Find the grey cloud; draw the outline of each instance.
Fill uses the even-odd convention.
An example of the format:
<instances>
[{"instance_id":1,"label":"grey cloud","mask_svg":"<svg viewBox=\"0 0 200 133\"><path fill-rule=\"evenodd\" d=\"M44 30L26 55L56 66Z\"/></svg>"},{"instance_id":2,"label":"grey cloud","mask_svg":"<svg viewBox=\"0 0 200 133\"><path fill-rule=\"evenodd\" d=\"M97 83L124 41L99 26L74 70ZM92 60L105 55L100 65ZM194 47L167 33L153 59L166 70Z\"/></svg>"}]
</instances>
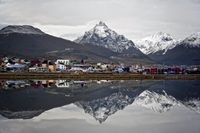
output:
<instances>
[{"instance_id":1,"label":"grey cloud","mask_svg":"<svg viewBox=\"0 0 200 133\"><path fill-rule=\"evenodd\" d=\"M0 23L3 24L40 24L47 27L48 25L67 26L71 26L86 25L88 22L96 20L102 20L109 24L110 27L115 29L119 32L124 34L134 40L140 38L158 31L165 31L170 33L178 37L178 38L182 38L191 33L189 32L198 32L200 25L200 0L41 0L0 0L4 4L0 4ZM66 31L61 34L65 36L69 35L71 37L75 35L80 33L70 33L70 31ZM82 32L80 28L80 32L83 33Z\"/></svg>"}]
</instances>

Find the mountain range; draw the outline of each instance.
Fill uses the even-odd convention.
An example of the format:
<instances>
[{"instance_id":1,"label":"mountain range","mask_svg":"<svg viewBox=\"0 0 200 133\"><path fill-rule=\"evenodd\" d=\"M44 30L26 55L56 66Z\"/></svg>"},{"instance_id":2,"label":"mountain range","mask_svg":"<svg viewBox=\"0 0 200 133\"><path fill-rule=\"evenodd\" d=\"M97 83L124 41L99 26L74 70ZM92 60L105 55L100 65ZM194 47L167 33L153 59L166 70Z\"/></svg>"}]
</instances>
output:
<instances>
[{"instance_id":1,"label":"mountain range","mask_svg":"<svg viewBox=\"0 0 200 133\"><path fill-rule=\"evenodd\" d=\"M200 33L196 33L189 36L182 40L177 40L173 38L170 34L159 32L155 34L135 42L116 32L108 27L104 22L100 21L99 23L94 26L91 30L85 32L85 34L72 41L56 37L43 32L39 29L32 26L26 25L11 25L4 28L0 30L0 51L1 55L10 55L26 57L37 57L60 58L64 58L75 59L79 60L83 59L89 62L121 63L132 64L136 63L145 64L154 64L181 65L196 65L200 64Z\"/></svg>"},{"instance_id":2,"label":"mountain range","mask_svg":"<svg viewBox=\"0 0 200 133\"><path fill-rule=\"evenodd\" d=\"M34 27L26 25L18 26L20 25L11 25L13 26L8 26L0 30L0 51L1 55L10 55L26 57L37 57L60 58L66 58L80 60L84 59L89 62L94 62L117 63L122 63L131 64L132 62L139 63L149 63L153 62L149 57L144 54L138 49L135 47L127 48L126 52L117 51L90 43L84 45L71 41L60 38L47 34L40 30ZM132 41L128 41L129 45L134 45Z\"/></svg>"},{"instance_id":3,"label":"mountain range","mask_svg":"<svg viewBox=\"0 0 200 133\"><path fill-rule=\"evenodd\" d=\"M159 32L151 36L145 38L139 41L138 41L136 46L144 53L150 57L151 59L156 61L160 63L161 64L167 64L174 65L172 64L184 65L182 64L189 65L196 65L200 64L200 33L195 33L186 38L182 40L178 40L178 41L175 39L170 35L166 33Z\"/></svg>"}]
</instances>

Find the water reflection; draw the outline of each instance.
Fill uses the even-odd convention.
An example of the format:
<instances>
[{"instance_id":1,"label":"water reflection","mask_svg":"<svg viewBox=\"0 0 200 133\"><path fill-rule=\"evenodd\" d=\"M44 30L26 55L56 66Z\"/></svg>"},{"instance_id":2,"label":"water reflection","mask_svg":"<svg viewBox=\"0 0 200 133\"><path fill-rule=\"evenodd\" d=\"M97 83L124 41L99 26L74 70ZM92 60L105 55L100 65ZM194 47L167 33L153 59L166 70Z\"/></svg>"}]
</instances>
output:
<instances>
[{"instance_id":1,"label":"water reflection","mask_svg":"<svg viewBox=\"0 0 200 133\"><path fill-rule=\"evenodd\" d=\"M18 80L10 80L8 81L0 81L0 114L4 117L11 119L31 119L42 114L51 109L64 106L70 105L72 104L79 108L84 110L85 113L91 115L94 119L100 123L105 122L109 117L113 115L120 110L125 109L129 105L136 105L141 107L155 112L156 113L163 113L169 111L175 107L184 107L188 109L197 113L200 113L200 81L109 81L105 80L99 81L79 81L57 80L28 80L24 81Z\"/></svg>"}]
</instances>

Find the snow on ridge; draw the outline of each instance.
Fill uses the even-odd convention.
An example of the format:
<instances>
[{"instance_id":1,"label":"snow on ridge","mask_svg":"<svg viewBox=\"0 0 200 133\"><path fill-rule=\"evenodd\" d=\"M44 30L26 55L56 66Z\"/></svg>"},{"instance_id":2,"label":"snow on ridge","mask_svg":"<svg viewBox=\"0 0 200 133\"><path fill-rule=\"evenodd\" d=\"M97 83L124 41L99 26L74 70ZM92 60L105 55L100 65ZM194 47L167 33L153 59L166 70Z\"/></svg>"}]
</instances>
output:
<instances>
[{"instance_id":1,"label":"snow on ridge","mask_svg":"<svg viewBox=\"0 0 200 133\"><path fill-rule=\"evenodd\" d=\"M190 36L186 38L182 41L181 40L181 44L183 44L187 47L200 47L200 32L196 32L198 33L194 33L190 35Z\"/></svg>"},{"instance_id":2,"label":"snow on ridge","mask_svg":"<svg viewBox=\"0 0 200 133\"><path fill-rule=\"evenodd\" d=\"M173 37L166 33L160 32L157 33L151 36L145 38L138 41L137 40L136 47L139 49L145 54L147 55L156 53L157 52L162 52L163 55L166 54L167 51L172 49L179 45L183 46L187 48L200 48L200 32L195 33L182 40L176 41L178 40L173 39Z\"/></svg>"},{"instance_id":3,"label":"snow on ridge","mask_svg":"<svg viewBox=\"0 0 200 133\"><path fill-rule=\"evenodd\" d=\"M166 33L160 32L157 33L151 36L149 36L141 40L139 40L136 44L136 48L137 46L139 50L140 49L143 53L149 55L147 54L152 54L157 52L162 51L162 54L165 54L168 50L174 48L177 44L179 42L174 39L173 39L171 35Z\"/></svg>"}]
</instances>

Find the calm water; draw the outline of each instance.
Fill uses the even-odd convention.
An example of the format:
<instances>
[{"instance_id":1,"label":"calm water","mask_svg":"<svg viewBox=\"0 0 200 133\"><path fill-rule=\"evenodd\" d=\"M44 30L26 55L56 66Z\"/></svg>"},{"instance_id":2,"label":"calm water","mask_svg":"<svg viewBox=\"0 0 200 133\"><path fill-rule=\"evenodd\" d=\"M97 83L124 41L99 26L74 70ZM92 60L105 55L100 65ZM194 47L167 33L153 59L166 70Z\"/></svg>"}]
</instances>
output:
<instances>
[{"instance_id":1,"label":"calm water","mask_svg":"<svg viewBox=\"0 0 200 133\"><path fill-rule=\"evenodd\" d=\"M12 80L6 81L1 80L0 83L0 133L80 133L123 133L140 133L144 132L159 133L200 133L200 81L105 81L87 81L45 80L41 81L37 80L29 81L16 81Z\"/></svg>"}]
</instances>

